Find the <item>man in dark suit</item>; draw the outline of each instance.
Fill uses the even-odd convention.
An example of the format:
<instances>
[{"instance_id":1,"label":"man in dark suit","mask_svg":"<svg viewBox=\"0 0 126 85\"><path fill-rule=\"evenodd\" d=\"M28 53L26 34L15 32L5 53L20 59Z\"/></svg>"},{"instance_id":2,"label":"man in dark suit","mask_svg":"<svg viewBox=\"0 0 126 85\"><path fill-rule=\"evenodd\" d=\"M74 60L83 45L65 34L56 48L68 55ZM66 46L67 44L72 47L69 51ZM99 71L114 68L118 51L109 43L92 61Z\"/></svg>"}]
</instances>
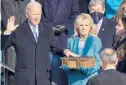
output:
<instances>
[{"instance_id":1,"label":"man in dark suit","mask_svg":"<svg viewBox=\"0 0 126 85\"><path fill-rule=\"evenodd\" d=\"M67 42L67 37L68 37L72 34L73 28L73 23L76 18L77 14L78 16L80 12L79 11L79 7L78 0L43 0L42 5L43 3L43 16L42 21L47 22L50 26L54 27L53 26L55 27L57 25L64 25L68 28L67 29L69 32L68 36L64 35L66 36L61 36L59 39L60 43L61 42L65 47Z\"/></svg>"},{"instance_id":2,"label":"man in dark suit","mask_svg":"<svg viewBox=\"0 0 126 85\"><path fill-rule=\"evenodd\" d=\"M3 35L3 39L6 39L7 42L2 45L4 49L9 47L13 45L16 51L17 56L15 72L15 85L51 85L50 78L50 70L49 57L49 53L50 49L53 53L56 53L62 56L64 53L66 56L73 55L71 56L76 56L76 55L67 49L64 49L66 48L60 46L60 45L55 38L53 34L53 32L50 28L46 23L40 23L41 15L42 14L41 5L37 2L30 2L26 7L26 13L28 20L27 20L23 23L15 30L14 29L14 24L15 18L12 16L9 20L7 26L7 31L6 29Z\"/></svg>"},{"instance_id":3,"label":"man in dark suit","mask_svg":"<svg viewBox=\"0 0 126 85\"><path fill-rule=\"evenodd\" d=\"M48 25L52 26L53 27L57 26L58 25L62 25L66 26L68 33L67 35L63 33L61 35L57 36L56 37L62 45L63 46L67 46L67 41L68 37L70 37L72 35L74 26L73 24L75 19L76 19L76 16L79 15L79 7L78 0L44 0L40 2L43 4L43 16L42 21L48 23ZM53 55L53 58L51 59L52 61L51 60L52 64L51 62L52 70L52 78L53 82L59 85L67 85L68 81L66 80L68 80L66 75L65 72L64 72L58 67L61 66L61 60L56 56L58 55ZM37 0L39 1L41 0ZM58 75L55 75L56 74ZM60 77L61 76L63 77Z\"/></svg>"},{"instance_id":4,"label":"man in dark suit","mask_svg":"<svg viewBox=\"0 0 126 85\"><path fill-rule=\"evenodd\" d=\"M91 78L92 79L89 79L87 84L85 85L126 85L126 74L118 72L116 69L116 66L118 62L117 54L114 50L110 48L108 48L104 49L101 53L101 55L100 59L101 57L102 68L104 71L100 73L100 74L96 76Z\"/></svg>"},{"instance_id":5,"label":"man in dark suit","mask_svg":"<svg viewBox=\"0 0 126 85\"><path fill-rule=\"evenodd\" d=\"M89 13L88 5L90 1L91 0L78 0L79 2L79 7L80 13Z\"/></svg>"},{"instance_id":6,"label":"man in dark suit","mask_svg":"<svg viewBox=\"0 0 126 85\"><path fill-rule=\"evenodd\" d=\"M46 20L47 20L51 22L50 24L52 23L53 26L58 25L66 25L74 22L74 21L76 17L79 13L79 7L78 0L52 0L54 1L50 0L43 0L43 4L42 2L43 6L43 18L41 19Z\"/></svg>"},{"instance_id":7,"label":"man in dark suit","mask_svg":"<svg viewBox=\"0 0 126 85\"><path fill-rule=\"evenodd\" d=\"M103 49L106 48L112 48L113 45L115 41L115 37L116 29L115 30L116 25L115 21L113 21L104 17L105 7L105 5L104 0L90 0L89 5L89 9L91 17L92 16L95 26L96 24L95 31L96 33L101 40L102 42Z\"/></svg>"}]
</instances>

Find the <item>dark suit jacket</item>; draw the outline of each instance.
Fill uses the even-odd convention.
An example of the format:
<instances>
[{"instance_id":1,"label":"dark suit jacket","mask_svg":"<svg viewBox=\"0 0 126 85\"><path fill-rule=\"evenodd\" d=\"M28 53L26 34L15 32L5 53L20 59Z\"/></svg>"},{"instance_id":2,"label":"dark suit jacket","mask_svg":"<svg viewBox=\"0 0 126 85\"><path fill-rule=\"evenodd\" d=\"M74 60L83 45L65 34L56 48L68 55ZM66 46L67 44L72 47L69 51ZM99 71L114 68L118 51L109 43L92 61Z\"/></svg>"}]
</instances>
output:
<instances>
[{"instance_id":1,"label":"dark suit jacket","mask_svg":"<svg viewBox=\"0 0 126 85\"><path fill-rule=\"evenodd\" d=\"M15 85L36 85L35 83L35 79L37 84L38 85L50 85L50 80L49 82L50 74L50 67L49 58L49 54L50 48L52 52L55 53L63 54L63 52L64 48L61 48L59 44L55 38L53 34L53 32L46 24L42 23L41 26L39 23L39 35L37 44L34 38L33 34L27 21L26 21L18 27L10 36L7 36L3 35L3 39L7 39L8 37L8 41L7 43L3 43L3 48L8 47L12 45L15 47L16 52L17 56L15 74Z\"/></svg>"},{"instance_id":2,"label":"dark suit jacket","mask_svg":"<svg viewBox=\"0 0 126 85\"><path fill-rule=\"evenodd\" d=\"M79 2L79 7L80 13L89 13L88 7L90 0L78 0Z\"/></svg>"},{"instance_id":3,"label":"dark suit jacket","mask_svg":"<svg viewBox=\"0 0 126 85\"><path fill-rule=\"evenodd\" d=\"M53 6L52 8L53 4L52 5L51 0L43 0L42 5L43 3L43 12L42 21L48 23L48 25L53 26L60 25L64 25L66 26L68 31L68 35L66 35L63 33L59 38L58 36L60 43L64 46L66 46L68 37L70 37L73 31L74 25L73 26L74 20L75 20L77 15L79 15L79 7L78 0L57 0L59 1L58 6L56 10L57 11L53 10Z\"/></svg>"},{"instance_id":4,"label":"dark suit jacket","mask_svg":"<svg viewBox=\"0 0 126 85\"><path fill-rule=\"evenodd\" d=\"M41 18L45 21L46 20L50 21L53 25L57 25L61 24L59 25L67 24L71 23L71 20L73 22L78 14L79 14L79 11L78 0L59 0L59 3L56 11L53 10L52 3L51 4L50 0L44 0L43 3L43 18Z\"/></svg>"},{"instance_id":5,"label":"dark suit jacket","mask_svg":"<svg viewBox=\"0 0 126 85\"><path fill-rule=\"evenodd\" d=\"M103 21L101 27L99 31L98 36L101 40L102 41L102 45L103 49L106 48L112 48L112 46L113 46L115 42L115 38L116 28L115 29L116 24L115 21L113 21L104 17L103 16Z\"/></svg>"},{"instance_id":6,"label":"dark suit jacket","mask_svg":"<svg viewBox=\"0 0 126 85\"><path fill-rule=\"evenodd\" d=\"M121 73L113 69L108 69L110 70L107 70L103 72L102 72L98 75L90 79L89 80L87 84L85 85L126 85L126 74Z\"/></svg>"}]
</instances>

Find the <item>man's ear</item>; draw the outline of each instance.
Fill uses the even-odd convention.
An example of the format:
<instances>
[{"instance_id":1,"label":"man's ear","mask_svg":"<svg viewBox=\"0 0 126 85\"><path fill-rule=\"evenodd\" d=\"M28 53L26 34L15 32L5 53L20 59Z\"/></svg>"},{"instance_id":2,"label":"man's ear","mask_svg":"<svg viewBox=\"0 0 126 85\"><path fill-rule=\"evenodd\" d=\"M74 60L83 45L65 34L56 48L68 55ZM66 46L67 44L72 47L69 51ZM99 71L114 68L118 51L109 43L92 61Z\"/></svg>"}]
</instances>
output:
<instances>
[{"instance_id":1,"label":"man's ear","mask_svg":"<svg viewBox=\"0 0 126 85\"><path fill-rule=\"evenodd\" d=\"M118 63L118 57L116 60L116 66Z\"/></svg>"},{"instance_id":2,"label":"man's ear","mask_svg":"<svg viewBox=\"0 0 126 85\"><path fill-rule=\"evenodd\" d=\"M28 19L28 14L26 12L26 16Z\"/></svg>"},{"instance_id":3,"label":"man's ear","mask_svg":"<svg viewBox=\"0 0 126 85\"><path fill-rule=\"evenodd\" d=\"M104 14L105 13L105 9L104 7L102 13Z\"/></svg>"}]
</instances>

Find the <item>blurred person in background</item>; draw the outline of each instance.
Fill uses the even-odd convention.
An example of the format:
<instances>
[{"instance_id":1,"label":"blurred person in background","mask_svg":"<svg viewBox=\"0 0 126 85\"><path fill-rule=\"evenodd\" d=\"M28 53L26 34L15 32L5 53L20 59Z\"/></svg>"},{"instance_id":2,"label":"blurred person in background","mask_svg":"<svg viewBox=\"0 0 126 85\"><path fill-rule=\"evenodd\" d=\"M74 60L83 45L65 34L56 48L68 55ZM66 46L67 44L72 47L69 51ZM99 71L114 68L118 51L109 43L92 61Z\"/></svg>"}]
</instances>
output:
<instances>
[{"instance_id":1,"label":"blurred person in background","mask_svg":"<svg viewBox=\"0 0 126 85\"><path fill-rule=\"evenodd\" d=\"M113 48L117 51L119 60L117 67L117 70L121 72L126 73L126 67L125 69L126 65L126 1L123 1L125 2L121 2L123 3L121 4L119 9L117 13L117 17L116 15L115 19L117 22L118 23L116 27L117 31L116 32L117 37L116 35L116 42Z\"/></svg>"},{"instance_id":2,"label":"blurred person in background","mask_svg":"<svg viewBox=\"0 0 126 85\"><path fill-rule=\"evenodd\" d=\"M68 37L70 37L73 32L74 29L73 25L74 21L76 18L76 16L80 14L79 9L79 7L78 0L42 0L41 3L42 5L43 3L43 9L42 14L43 12L42 21L46 23L53 28L61 29L63 25L64 26L65 26L67 30L67 33L63 32L56 34L56 38L58 39L62 46L68 47L67 46L67 41ZM50 63L51 61L52 79L53 83L54 83L58 85L68 85L67 76L59 67L61 66L61 62L60 57L59 57L56 55L51 55L50 53L51 58L50 61L51 59ZM55 34L55 29L54 32Z\"/></svg>"},{"instance_id":3,"label":"blurred person in background","mask_svg":"<svg viewBox=\"0 0 126 85\"><path fill-rule=\"evenodd\" d=\"M123 73L126 73L126 37L125 40L123 42L116 51L117 51L118 55L118 59L119 59L117 66L117 70Z\"/></svg>"},{"instance_id":4,"label":"blurred person in background","mask_svg":"<svg viewBox=\"0 0 126 85\"><path fill-rule=\"evenodd\" d=\"M114 46L115 41L115 37L116 31L115 26L116 28L116 22L112 20L108 19L104 17L105 8L105 4L104 0L90 0L89 4L89 8L90 14L93 20L95 25L96 25L95 28L96 35L101 39L102 43L103 49L106 48L112 48L113 44Z\"/></svg>"},{"instance_id":5,"label":"blurred person in background","mask_svg":"<svg viewBox=\"0 0 126 85\"><path fill-rule=\"evenodd\" d=\"M79 4L79 7L80 13L89 13L88 5L90 1L91 0L78 0Z\"/></svg>"},{"instance_id":6,"label":"blurred person in background","mask_svg":"<svg viewBox=\"0 0 126 85\"><path fill-rule=\"evenodd\" d=\"M101 57L100 55L101 60L101 64L103 71L104 72L102 72L98 75L89 79L88 83L85 85L126 85L126 74L120 72L116 70L116 66L118 63L118 59L116 51L111 48L105 48L101 53Z\"/></svg>"},{"instance_id":7,"label":"blurred person in background","mask_svg":"<svg viewBox=\"0 0 126 85\"><path fill-rule=\"evenodd\" d=\"M14 17L15 15L16 20L15 25L19 25L20 24L26 20L25 9L26 5L32 0L1 0L1 11L2 21L1 19L2 22L1 23L2 31L6 30L7 25L7 21L9 17L13 15Z\"/></svg>"},{"instance_id":8,"label":"blurred person in background","mask_svg":"<svg viewBox=\"0 0 126 85\"><path fill-rule=\"evenodd\" d=\"M126 1L122 2L118 10L117 15L113 18L117 21L116 32L116 41L118 41L120 37L125 37L126 35L126 29L125 31L126 27Z\"/></svg>"}]
</instances>

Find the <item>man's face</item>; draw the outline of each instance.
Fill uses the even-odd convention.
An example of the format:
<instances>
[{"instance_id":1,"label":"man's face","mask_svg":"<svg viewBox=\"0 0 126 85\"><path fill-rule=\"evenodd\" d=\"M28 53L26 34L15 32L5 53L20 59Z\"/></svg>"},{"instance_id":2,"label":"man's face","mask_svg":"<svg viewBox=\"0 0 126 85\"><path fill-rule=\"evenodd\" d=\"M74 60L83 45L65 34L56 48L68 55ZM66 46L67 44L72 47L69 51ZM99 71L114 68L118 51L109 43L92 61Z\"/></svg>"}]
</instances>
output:
<instances>
[{"instance_id":1,"label":"man's face","mask_svg":"<svg viewBox=\"0 0 126 85\"><path fill-rule=\"evenodd\" d=\"M42 11L41 13L41 8L38 6L32 6L34 7L30 7L28 10L27 16L30 23L34 25L38 25L40 22Z\"/></svg>"},{"instance_id":2,"label":"man's face","mask_svg":"<svg viewBox=\"0 0 126 85\"><path fill-rule=\"evenodd\" d=\"M94 12L99 12L104 14L105 9L104 9L102 5L95 5L91 7L91 13Z\"/></svg>"}]
</instances>

